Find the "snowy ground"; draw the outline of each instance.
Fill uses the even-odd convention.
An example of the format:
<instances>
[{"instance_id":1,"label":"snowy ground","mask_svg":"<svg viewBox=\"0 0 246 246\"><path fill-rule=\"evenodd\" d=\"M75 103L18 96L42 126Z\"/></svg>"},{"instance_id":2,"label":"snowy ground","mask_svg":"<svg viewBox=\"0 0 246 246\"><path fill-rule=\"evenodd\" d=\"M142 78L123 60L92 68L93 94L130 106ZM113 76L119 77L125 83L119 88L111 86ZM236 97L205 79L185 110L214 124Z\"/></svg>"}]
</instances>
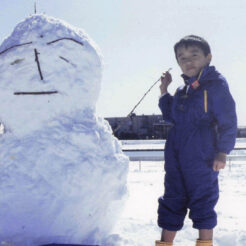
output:
<instances>
[{"instance_id":1,"label":"snowy ground","mask_svg":"<svg viewBox=\"0 0 246 246\"><path fill-rule=\"evenodd\" d=\"M163 181L164 177L163 162L142 162L140 167L139 162L131 162L128 177L128 182L129 196L121 216L116 225L112 234L104 244L108 246L154 246L154 241L160 238L160 230L156 224L157 216L157 199L163 192ZM245 209L246 203L246 164L239 164L233 163L231 169L228 165L220 174L220 199L216 208L218 215L218 225L215 230L214 235L214 246L246 246L246 225L245 227L246 215ZM197 237L197 231L193 229L190 221L187 217L182 231L178 232L174 246L188 246L195 245L195 241Z\"/></svg>"}]
</instances>

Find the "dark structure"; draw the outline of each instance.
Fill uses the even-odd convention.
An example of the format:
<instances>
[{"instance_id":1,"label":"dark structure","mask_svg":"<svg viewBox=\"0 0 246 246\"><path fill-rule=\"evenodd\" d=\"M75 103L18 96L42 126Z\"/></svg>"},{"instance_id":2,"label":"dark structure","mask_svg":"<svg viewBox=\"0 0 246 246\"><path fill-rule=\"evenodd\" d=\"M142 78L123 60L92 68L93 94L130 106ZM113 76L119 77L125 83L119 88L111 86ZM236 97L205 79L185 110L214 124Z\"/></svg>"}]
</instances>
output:
<instances>
[{"instance_id":1,"label":"dark structure","mask_svg":"<svg viewBox=\"0 0 246 246\"><path fill-rule=\"evenodd\" d=\"M136 115L134 114L130 117L111 117L105 118L110 124L115 136L119 139L123 140L130 139L166 139L168 131L172 126L171 124L167 123L163 120L162 115ZM242 138L246 137L246 127L238 127L238 132L237 137ZM121 125L117 131L113 131L120 125Z\"/></svg>"},{"instance_id":2,"label":"dark structure","mask_svg":"<svg viewBox=\"0 0 246 246\"><path fill-rule=\"evenodd\" d=\"M244 126L245 127L241 126L240 126L238 127L237 136L239 138L245 138L246 136L246 127Z\"/></svg>"},{"instance_id":3,"label":"dark structure","mask_svg":"<svg viewBox=\"0 0 246 246\"><path fill-rule=\"evenodd\" d=\"M115 136L119 139L165 139L167 135L167 133L171 126L170 124L165 123L163 119L162 120L162 115L132 115L132 116L128 118L124 117L115 117L105 118L109 123L111 126ZM116 131L114 131L120 124L121 124L120 128Z\"/></svg>"}]
</instances>

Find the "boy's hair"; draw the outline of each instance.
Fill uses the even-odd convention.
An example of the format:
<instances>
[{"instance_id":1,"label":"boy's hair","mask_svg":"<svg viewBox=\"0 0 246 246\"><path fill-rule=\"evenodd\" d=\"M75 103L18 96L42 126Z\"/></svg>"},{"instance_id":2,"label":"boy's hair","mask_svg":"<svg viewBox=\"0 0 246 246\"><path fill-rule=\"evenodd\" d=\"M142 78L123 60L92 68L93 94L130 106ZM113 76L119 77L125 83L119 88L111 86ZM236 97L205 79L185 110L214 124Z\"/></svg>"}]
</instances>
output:
<instances>
[{"instance_id":1,"label":"boy's hair","mask_svg":"<svg viewBox=\"0 0 246 246\"><path fill-rule=\"evenodd\" d=\"M210 47L207 41L201 37L193 35L188 35L183 38L178 42L175 44L174 49L176 58L177 60L177 52L178 48L182 47L183 45L186 48L190 46L196 46L200 48L203 52L205 56L206 56L211 53Z\"/></svg>"}]
</instances>

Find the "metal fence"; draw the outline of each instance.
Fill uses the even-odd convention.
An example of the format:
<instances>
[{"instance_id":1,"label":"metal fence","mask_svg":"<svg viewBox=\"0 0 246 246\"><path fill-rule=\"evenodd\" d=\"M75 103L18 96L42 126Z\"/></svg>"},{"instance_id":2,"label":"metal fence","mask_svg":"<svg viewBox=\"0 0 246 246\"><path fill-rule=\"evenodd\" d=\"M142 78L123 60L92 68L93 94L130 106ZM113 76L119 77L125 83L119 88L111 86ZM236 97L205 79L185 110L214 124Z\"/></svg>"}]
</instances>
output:
<instances>
[{"instance_id":1,"label":"metal fence","mask_svg":"<svg viewBox=\"0 0 246 246\"><path fill-rule=\"evenodd\" d=\"M165 140L145 140L147 141L139 140L125 140L123 141L122 142L122 149L125 154L129 157L130 161L163 161L164 159L164 150ZM235 147L231 154L227 156L227 161L230 166L233 161L242 161L242 163L246 163L246 139L239 139L236 143Z\"/></svg>"}]
</instances>

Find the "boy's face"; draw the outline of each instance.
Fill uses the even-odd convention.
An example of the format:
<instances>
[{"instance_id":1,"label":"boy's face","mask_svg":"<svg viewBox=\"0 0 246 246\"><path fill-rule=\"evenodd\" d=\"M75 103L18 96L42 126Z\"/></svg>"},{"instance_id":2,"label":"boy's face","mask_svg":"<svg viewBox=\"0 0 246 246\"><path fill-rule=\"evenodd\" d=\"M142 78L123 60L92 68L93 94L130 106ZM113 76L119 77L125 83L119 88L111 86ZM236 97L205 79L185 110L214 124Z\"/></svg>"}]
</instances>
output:
<instances>
[{"instance_id":1,"label":"boy's face","mask_svg":"<svg viewBox=\"0 0 246 246\"><path fill-rule=\"evenodd\" d=\"M177 60L180 67L182 71L186 76L191 77L196 76L200 73L201 69L210 63L212 56L213 55L209 54L205 56L202 49L196 46L192 46L184 47L186 46L182 46L177 49Z\"/></svg>"}]
</instances>

